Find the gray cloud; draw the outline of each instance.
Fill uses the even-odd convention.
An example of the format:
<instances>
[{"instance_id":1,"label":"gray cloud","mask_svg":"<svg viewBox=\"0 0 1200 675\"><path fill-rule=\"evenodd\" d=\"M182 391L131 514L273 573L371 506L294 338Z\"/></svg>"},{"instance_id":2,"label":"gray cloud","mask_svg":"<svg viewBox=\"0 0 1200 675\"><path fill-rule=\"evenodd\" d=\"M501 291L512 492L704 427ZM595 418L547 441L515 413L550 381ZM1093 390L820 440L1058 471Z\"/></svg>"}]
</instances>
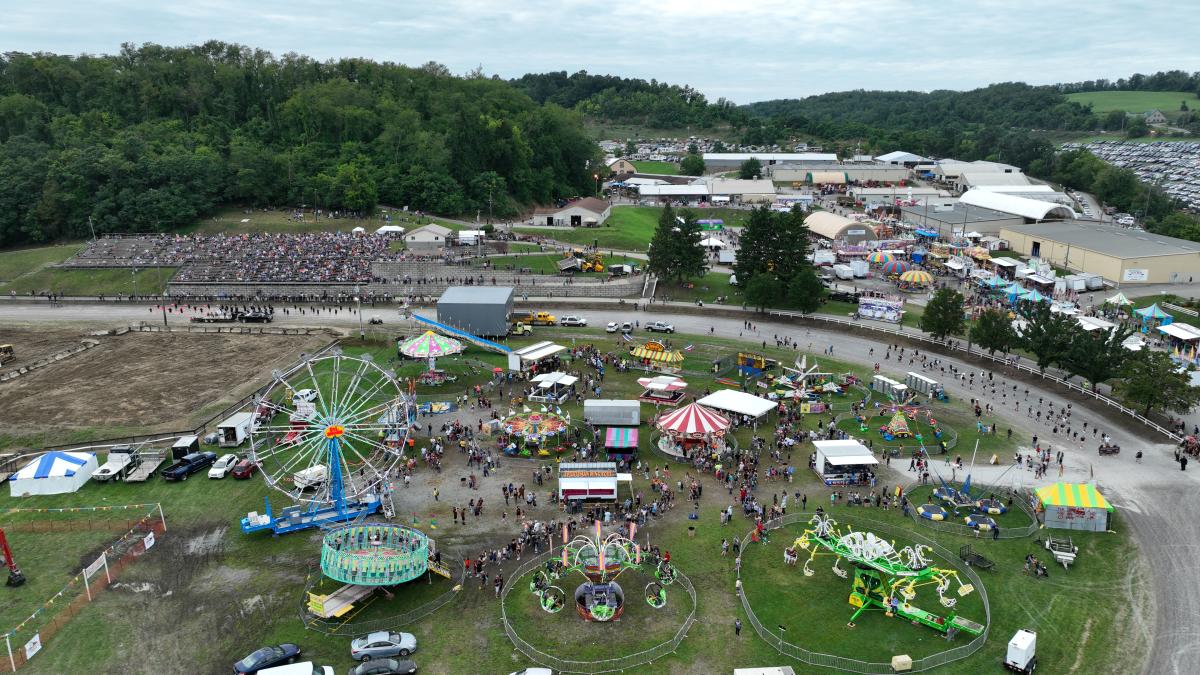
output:
<instances>
[{"instance_id":1,"label":"gray cloud","mask_svg":"<svg viewBox=\"0 0 1200 675\"><path fill-rule=\"evenodd\" d=\"M443 0L435 2L360 0L329 2L322 0L94 0L88 3L42 0L9 7L0 21L0 44L5 51L112 53L124 42L181 45L216 39L246 44L280 54L293 51L318 58L363 57L417 65L434 59L461 73L482 64L486 72L512 78L527 72L580 69L692 85L714 99L722 95L738 102L805 95L852 88L901 89L971 88L998 81L1057 82L1120 76L1163 69L1200 70L1193 37L1200 34L1200 14L1177 2L1113 0L1103 2L1024 0L985 0L957 5L886 0L760 0L740 3L723 0L659 0L651 3L580 0L524 0L518 4L489 0Z\"/></svg>"}]
</instances>

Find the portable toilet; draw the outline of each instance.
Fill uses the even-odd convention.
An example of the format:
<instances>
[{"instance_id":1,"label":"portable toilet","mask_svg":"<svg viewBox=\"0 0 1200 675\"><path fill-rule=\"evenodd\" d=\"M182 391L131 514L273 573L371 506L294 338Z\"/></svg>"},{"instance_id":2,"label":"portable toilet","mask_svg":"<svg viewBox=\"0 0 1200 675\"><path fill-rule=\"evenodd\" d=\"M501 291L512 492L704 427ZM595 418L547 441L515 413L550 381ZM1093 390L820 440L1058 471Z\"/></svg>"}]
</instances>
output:
<instances>
[{"instance_id":1,"label":"portable toilet","mask_svg":"<svg viewBox=\"0 0 1200 675\"><path fill-rule=\"evenodd\" d=\"M1032 673L1036 667L1036 632L1022 629L1017 631L1008 643L1006 657L1004 665L1009 670L1022 673Z\"/></svg>"}]
</instances>

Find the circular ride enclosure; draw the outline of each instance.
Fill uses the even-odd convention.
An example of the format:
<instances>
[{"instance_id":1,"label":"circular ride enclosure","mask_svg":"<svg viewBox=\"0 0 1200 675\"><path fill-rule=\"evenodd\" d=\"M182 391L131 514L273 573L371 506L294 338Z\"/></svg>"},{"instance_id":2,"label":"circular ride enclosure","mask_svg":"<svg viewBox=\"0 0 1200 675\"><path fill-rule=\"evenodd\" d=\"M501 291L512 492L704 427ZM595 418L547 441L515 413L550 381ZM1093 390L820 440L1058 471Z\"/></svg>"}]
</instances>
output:
<instances>
[{"instance_id":1,"label":"circular ride enclosure","mask_svg":"<svg viewBox=\"0 0 1200 675\"><path fill-rule=\"evenodd\" d=\"M921 535L864 517L841 523L861 532L873 532L900 547L918 543L931 547L936 566L957 571L963 584L973 584L974 592L962 598L952 594L958 601L953 610L944 609L931 589L921 593L912 603L932 613L946 615L951 611L987 626L977 638L961 633L949 644L942 632L873 610L862 613L853 629L846 626L855 610L848 602L854 577L843 579L831 571L835 556L820 555L811 562L815 575L806 578L802 568L811 551L799 549L800 563L792 567L784 564L784 552L807 527L812 514L792 514L770 522L770 543L750 543L749 535L743 544L741 578L743 586L742 605L754 630L774 648L806 664L861 673L892 673L891 656L905 654L913 657L913 671L922 671L970 656L984 645L992 621L985 586L973 570L963 565L954 554ZM839 566L852 571L853 564L843 560Z\"/></svg>"},{"instance_id":2,"label":"circular ride enclosure","mask_svg":"<svg viewBox=\"0 0 1200 675\"><path fill-rule=\"evenodd\" d=\"M408 582L425 573L428 567L429 538L420 531L399 525L379 523L349 525L335 528L326 532L323 537L321 560L322 571L328 577L344 583L367 586L388 586Z\"/></svg>"},{"instance_id":3,"label":"circular ride enclosure","mask_svg":"<svg viewBox=\"0 0 1200 675\"><path fill-rule=\"evenodd\" d=\"M572 605L576 587L587 579L578 575L566 575L552 583L566 591L569 606L557 613L549 613L541 608L538 597L528 590L535 572L545 569L546 561L559 556L543 553L523 565L505 586L501 602L501 617L506 633L518 650L540 665L565 673L600 673L624 670L648 663L675 651L695 619L695 591L687 577L680 572L673 583L667 587L667 605L658 609L651 608L644 598L644 587L655 580L654 575L631 569L620 575L618 582L625 591L624 611L619 619L606 622L586 622L577 615Z\"/></svg>"}]
</instances>

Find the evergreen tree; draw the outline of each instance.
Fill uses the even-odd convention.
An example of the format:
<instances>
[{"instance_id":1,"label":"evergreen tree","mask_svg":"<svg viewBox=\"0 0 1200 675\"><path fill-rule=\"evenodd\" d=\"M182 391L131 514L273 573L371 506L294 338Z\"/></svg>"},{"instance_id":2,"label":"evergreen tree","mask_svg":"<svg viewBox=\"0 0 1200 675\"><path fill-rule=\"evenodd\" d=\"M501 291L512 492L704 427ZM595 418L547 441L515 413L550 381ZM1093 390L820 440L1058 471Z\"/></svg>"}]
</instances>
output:
<instances>
[{"instance_id":1,"label":"evergreen tree","mask_svg":"<svg viewBox=\"0 0 1200 675\"><path fill-rule=\"evenodd\" d=\"M703 235L694 212L688 210L680 214L684 222L680 223L676 217L677 230L672 241L673 252L672 269L676 280L681 281L686 278L693 278L702 277L707 271L707 260L704 248L700 245Z\"/></svg>"},{"instance_id":2,"label":"evergreen tree","mask_svg":"<svg viewBox=\"0 0 1200 675\"><path fill-rule=\"evenodd\" d=\"M678 223L674 210L667 204L660 214L655 232L651 240L648 252L647 268L657 276L664 279L673 278L677 262L676 245Z\"/></svg>"},{"instance_id":3,"label":"evergreen tree","mask_svg":"<svg viewBox=\"0 0 1200 675\"><path fill-rule=\"evenodd\" d=\"M784 298L784 287L777 278L770 274L759 274L744 285L746 302L760 311L768 307L778 306Z\"/></svg>"},{"instance_id":4,"label":"evergreen tree","mask_svg":"<svg viewBox=\"0 0 1200 675\"><path fill-rule=\"evenodd\" d=\"M762 174L762 166L760 161L755 156L750 158L741 163L739 170L739 178L744 179L751 179L760 178Z\"/></svg>"},{"instance_id":5,"label":"evergreen tree","mask_svg":"<svg viewBox=\"0 0 1200 675\"><path fill-rule=\"evenodd\" d=\"M943 340L951 335L958 335L962 333L964 328L964 298L958 291L947 288L937 290L927 305L925 311L920 320L920 329L938 340Z\"/></svg>"}]
</instances>

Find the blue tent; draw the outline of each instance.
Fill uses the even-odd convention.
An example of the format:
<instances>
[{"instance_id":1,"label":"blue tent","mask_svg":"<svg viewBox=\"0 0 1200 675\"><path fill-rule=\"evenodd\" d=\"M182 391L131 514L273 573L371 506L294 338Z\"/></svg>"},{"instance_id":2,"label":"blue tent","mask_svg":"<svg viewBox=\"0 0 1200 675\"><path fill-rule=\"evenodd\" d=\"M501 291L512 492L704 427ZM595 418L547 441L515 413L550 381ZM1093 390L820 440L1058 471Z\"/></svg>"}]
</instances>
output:
<instances>
[{"instance_id":1,"label":"blue tent","mask_svg":"<svg viewBox=\"0 0 1200 675\"><path fill-rule=\"evenodd\" d=\"M1156 321L1158 325L1170 325L1173 321L1173 316L1168 314L1164 311L1155 303L1150 306L1134 310L1136 314L1142 317L1143 324L1148 324Z\"/></svg>"},{"instance_id":2,"label":"blue tent","mask_svg":"<svg viewBox=\"0 0 1200 675\"><path fill-rule=\"evenodd\" d=\"M1020 300L1032 302L1048 302L1051 300L1036 290L1029 290L1027 293L1020 297Z\"/></svg>"}]
</instances>

